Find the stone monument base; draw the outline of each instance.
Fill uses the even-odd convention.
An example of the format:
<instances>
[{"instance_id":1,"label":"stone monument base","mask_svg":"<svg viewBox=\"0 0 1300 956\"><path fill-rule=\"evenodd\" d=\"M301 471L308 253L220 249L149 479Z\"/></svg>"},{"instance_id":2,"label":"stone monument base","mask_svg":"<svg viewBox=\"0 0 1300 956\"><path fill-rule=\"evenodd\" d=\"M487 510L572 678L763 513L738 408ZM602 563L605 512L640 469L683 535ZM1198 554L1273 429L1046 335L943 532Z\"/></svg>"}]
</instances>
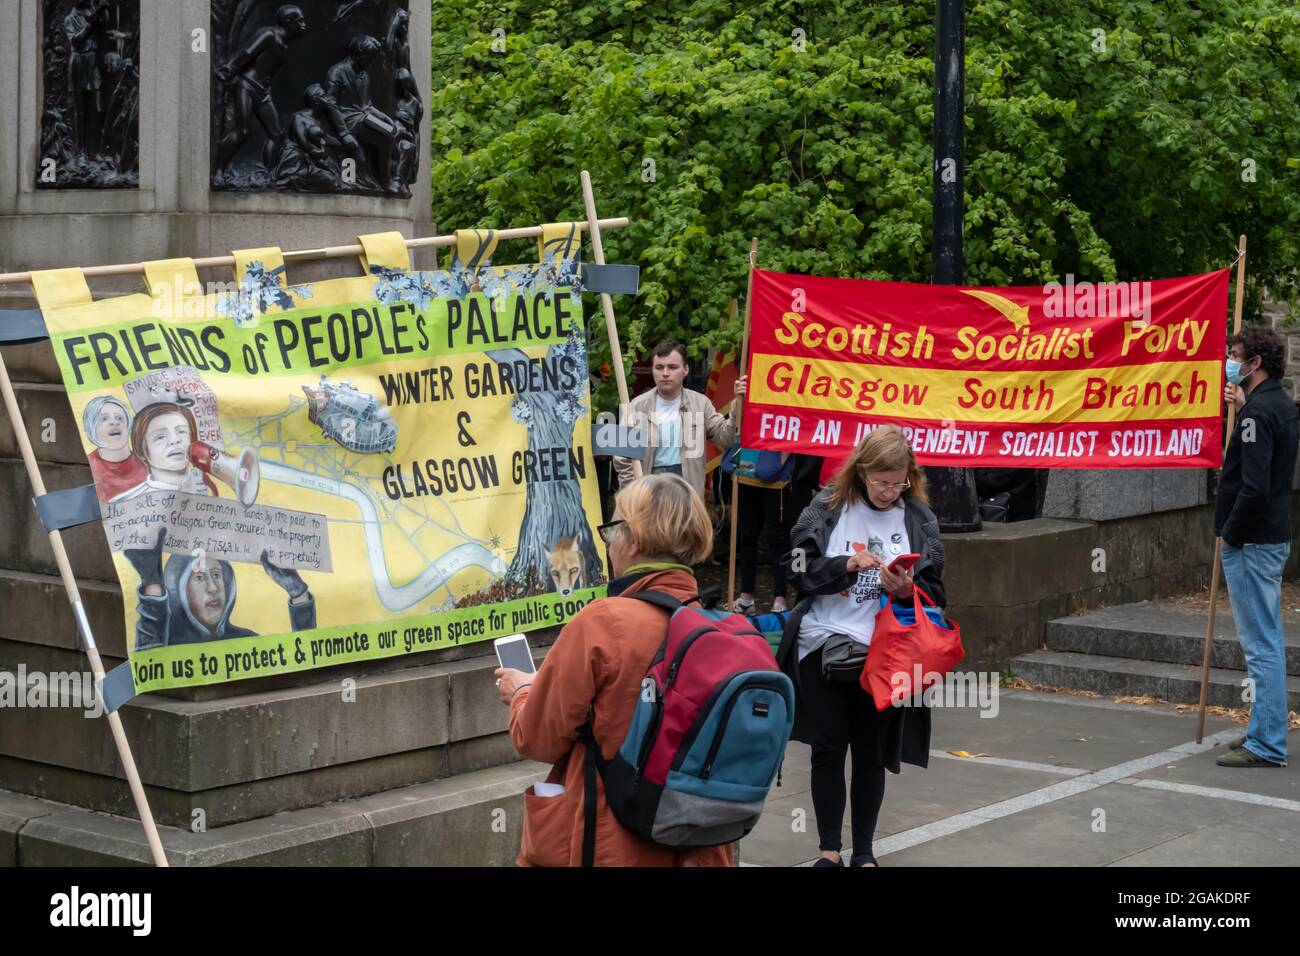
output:
<instances>
[{"instance_id":1,"label":"stone monument base","mask_svg":"<svg viewBox=\"0 0 1300 956\"><path fill-rule=\"evenodd\" d=\"M199 833L160 825L159 833L171 866L365 866L370 865L503 866L515 864L522 825L523 789L545 775L547 768L539 764L519 763L456 775L449 779L402 787L365 797L289 811ZM139 821L0 790L0 866L92 866L151 865L152 858Z\"/></svg>"}]
</instances>

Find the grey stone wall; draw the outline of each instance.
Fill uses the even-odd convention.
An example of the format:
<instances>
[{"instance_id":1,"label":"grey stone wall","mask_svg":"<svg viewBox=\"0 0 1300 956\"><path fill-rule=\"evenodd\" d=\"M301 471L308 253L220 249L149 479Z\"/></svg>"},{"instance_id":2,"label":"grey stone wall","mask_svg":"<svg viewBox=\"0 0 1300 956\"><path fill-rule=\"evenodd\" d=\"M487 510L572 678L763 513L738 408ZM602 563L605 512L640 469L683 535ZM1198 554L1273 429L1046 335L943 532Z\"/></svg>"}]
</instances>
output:
<instances>
[{"instance_id":1,"label":"grey stone wall","mask_svg":"<svg viewBox=\"0 0 1300 956\"><path fill-rule=\"evenodd\" d=\"M1042 515L1049 518L1103 521L1193 507L1207 502L1206 469L1052 469L1049 474Z\"/></svg>"},{"instance_id":2,"label":"grey stone wall","mask_svg":"<svg viewBox=\"0 0 1300 956\"><path fill-rule=\"evenodd\" d=\"M1039 649L1045 639L1047 621L1094 608L1155 599L1207 588L1213 555L1213 506L1208 504L1196 507L1151 512L1098 521L1065 520L1046 518L1007 524L988 524L978 533L943 536L946 552L945 581L949 612L962 626L967 668L1004 671L1013 657ZM1290 580L1300 574L1300 551L1293 551L1284 574ZM1300 527L1300 492L1292 492L1292 527ZM1104 557L1104 570L1099 570L1098 557Z\"/></svg>"},{"instance_id":3,"label":"grey stone wall","mask_svg":"<svg viewBox=\"0 0 1300 956\"><path fill-rule=\"evenodd\" d=\"M1275 302L1266 302L1263 309L1265 322L1281 335L1286 345L1286 367L1282 382L1283 387L1293 399L1300 397L1296 390L1297 382L1300 382L1300 321L1287 323L1288 308L1283 304ZM1300 314L1295 319L1300 320Z\"/></svg>"},{"instance_id":4,"label":"grey stone wall","mask_svg":"<svg viewBox=\"0 0 1300 956\"><path fill-rule=\"evenodd\" d=\"M247 195L209 191L209 105L211 37L207 37L207 52L193 52L193 30L211 31L208 0L141 0L140 188L119 190L39 190L34 187L38 175L41 108L41 0L6 0L0 7L0 157L0 268L2 272L190 256L224 255L233 249L275 244L288 250L354 242L357 234L393 230L416 236L433 234L428 165L425 161L409 200L358 196L330 196L275 193ZM430 90L430 0L411 0L412 68L427 104ZM290 265L290 282L313 280L361 268L336 262ZM139 276L92 281L93 292L136 291ZM0 286L0 308L27 305L29 289ZM428 156L430 112L427 108L423 122L421 156ZM421 250L414 259L420 267L433 267L433 250ZM202 279L230 280L231 275L200 275Z\"/></svg>"}]
</instances>

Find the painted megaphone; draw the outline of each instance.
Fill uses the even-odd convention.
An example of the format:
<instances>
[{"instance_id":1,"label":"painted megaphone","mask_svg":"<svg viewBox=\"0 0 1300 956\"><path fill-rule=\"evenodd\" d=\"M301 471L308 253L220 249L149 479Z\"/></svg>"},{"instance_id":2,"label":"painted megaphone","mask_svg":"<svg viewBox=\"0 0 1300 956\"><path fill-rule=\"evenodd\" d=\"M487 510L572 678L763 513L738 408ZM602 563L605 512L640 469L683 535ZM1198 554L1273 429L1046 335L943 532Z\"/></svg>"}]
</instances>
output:
<instances>
[{"instance_id":1,"label":"painted megaphone","mask_svg":"<svg viewBox=\"0 0 1300 956\"><path fill-rule=\"evenodd\" d=\"M195 441L190 445L189 458L196 467L233 488L236 498L243 507L250 507L256 500L260 484L259 458L255 447L246 447L236 456L206 443Z\"/></svg>"}]
</instances>

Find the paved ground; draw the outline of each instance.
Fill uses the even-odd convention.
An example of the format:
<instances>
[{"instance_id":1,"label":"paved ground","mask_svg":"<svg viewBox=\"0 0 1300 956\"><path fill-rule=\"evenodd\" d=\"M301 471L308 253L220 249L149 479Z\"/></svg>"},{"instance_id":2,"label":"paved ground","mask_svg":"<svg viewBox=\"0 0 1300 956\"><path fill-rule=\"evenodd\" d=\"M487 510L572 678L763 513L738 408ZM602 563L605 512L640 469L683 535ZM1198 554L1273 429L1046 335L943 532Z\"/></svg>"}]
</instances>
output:
<instances>
[{"instance_id":1,"label":"paved ground","mask_svg":"<svg viewBox=\"0 0 1300 956\"><path fill-rule=\"evenodd\" d=\"M1300 732L1291 733L1291 765L1280 769L1225 769L1214 763L1245 727L1210 716L1203 745L1194 744L1196 717L1168 707L1002 689L996 717L981 717L975 707L935 708L932 759L927 770L904 764L901 776L889 775L874 848L882 866L1040 865L1045 866L1281 866L1300 862ZM819 854L809 786L809 748L792 742L785 763L782 788L772 790L762 822L741 844L741 865L785 866L810 864ZM843 840L846 862L851 843L847 812ZM985 755L962 758L946 751Z\"/></svg>"}]
</instances>

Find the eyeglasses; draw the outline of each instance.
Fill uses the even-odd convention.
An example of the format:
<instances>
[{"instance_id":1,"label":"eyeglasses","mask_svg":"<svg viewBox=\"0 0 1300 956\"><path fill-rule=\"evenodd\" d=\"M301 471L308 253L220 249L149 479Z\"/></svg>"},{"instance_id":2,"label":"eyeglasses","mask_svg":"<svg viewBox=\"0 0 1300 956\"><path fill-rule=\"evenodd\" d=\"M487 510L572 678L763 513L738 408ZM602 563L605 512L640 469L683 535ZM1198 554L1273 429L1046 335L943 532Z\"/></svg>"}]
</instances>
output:
<instances>
[{"instance_id":1,"label":"eyeglasses","mask_svg":"<svg viewBox=\"0 0 1300 956\"><path fill-rule=\"evenodd\" d=\"M626 524L625 520L620 519L608 522L597 527L597 531L603 541L606 545L610 544L613 531L620 526Z\"/></svg>"},{"instance_id":2,"label":"eyeglasses","mask_svg":"<svg viewBox=\"0 0 1300 956\"><path fill-rule=\"evenodd\" d=\"M870 479L869 484L879 491L892 491L903 492L910 488L910 481L905 481L897 483L883 481L875 479Z\"/></svg>"}]
</instances>

